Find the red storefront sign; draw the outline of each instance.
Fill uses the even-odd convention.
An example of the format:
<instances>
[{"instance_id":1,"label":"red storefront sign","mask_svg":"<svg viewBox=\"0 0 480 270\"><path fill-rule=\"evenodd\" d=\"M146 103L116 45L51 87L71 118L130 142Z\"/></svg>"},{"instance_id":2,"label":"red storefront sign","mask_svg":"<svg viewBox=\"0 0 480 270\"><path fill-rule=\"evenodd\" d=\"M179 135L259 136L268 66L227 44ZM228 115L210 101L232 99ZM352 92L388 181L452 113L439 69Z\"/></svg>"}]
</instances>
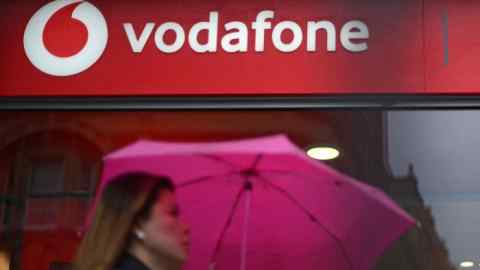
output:
<instances>
[{"instance_id":1,"label":"red storefront sign","mask_svg":"<svg viewBox=\"0 0 480 270\"><path fill-rule=\"evenodd\" d=\"M384 1L333 1L294 0L282 1L117 1L101 0L81 1L77 0L5 2L0 3L0 22L3 27L0 42L0 96L52 96L185 95L341 94L438 93L471 93L480 84L474 71L475 59L480 57L479 49L472 47L467 58L457 50L472 41L458 31L458 27L473 29L480 19L473 15L480 5L472 2L459 4L432 0Z\"/></svg>"},{"instance_id":2,"label":"red storefront sign","mask_svg":"<svg viewBox=\"0 0 480 270\"><path fill-rule=\"evenodd\" d=\"M426 8L425 13L425 40L426 88L428 92L451 94L461 93L464 94L480 94L480 76L477 74L480 67L480 53L479 32L478 27L480 24L480 1L430 0L426 0L425 3Z\"/></svg>"}]
</instances>

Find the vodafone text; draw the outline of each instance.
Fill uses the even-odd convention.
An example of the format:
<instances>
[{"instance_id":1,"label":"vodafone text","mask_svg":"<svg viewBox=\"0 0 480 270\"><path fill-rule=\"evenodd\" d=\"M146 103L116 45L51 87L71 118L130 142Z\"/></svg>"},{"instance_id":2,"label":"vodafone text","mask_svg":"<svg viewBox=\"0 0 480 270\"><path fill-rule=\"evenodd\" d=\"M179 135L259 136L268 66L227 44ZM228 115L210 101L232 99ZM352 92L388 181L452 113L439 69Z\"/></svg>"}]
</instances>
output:
<instances>
[{"instance_id":1,"label":"vodafone text","mask_svg":"<svg viewBox=\"0 0 480 270\"><path fill-rule=\"evenodd\" d=\"M271 21L274 17L274 11L265 10L258 13L255 21L251 23L251 27L254 31L255 40L254 51L259 52L264 51L266 30L271 29L271 39L275 48L282 52L293 52L300 47L304 39L304 32L299 24L293 21L282 21L273 26ZM184 29L178 22L166 22L157 26L152 22L146 23L140 33L134 30L133 24L128 22L123 24L124 29L133 52L141 53L156 27L154 34L154 39L157 49L164 53L176 53L183 47L187 37ZM209 21L195 23L188 32L188 44L192 50L199 53L216 52L218 48L218 26L219 12L213 10L209 15ZM349 52L363 52L368 49L369 29L363 21L353 20L345 23L341 28L339 38L342 47ZM224 29L228 32L220 39L221 48L227 53L248 52L248 29L245 23L237 21L232 21L225 24ZM332 52L337 51L337 30L335 24L327 20L307 21L306 42L306 51L311 52L317 51L317 33L320 29L327 33L326 43L327 51ZM165 43L165 34L172 30L175 36L174 42ZM283 31L291 31L292 39L287 42L281 39ZM206 42L200 42L198 36L201 31L207 31L208 37Z\"/></svg>"}]
</instances>

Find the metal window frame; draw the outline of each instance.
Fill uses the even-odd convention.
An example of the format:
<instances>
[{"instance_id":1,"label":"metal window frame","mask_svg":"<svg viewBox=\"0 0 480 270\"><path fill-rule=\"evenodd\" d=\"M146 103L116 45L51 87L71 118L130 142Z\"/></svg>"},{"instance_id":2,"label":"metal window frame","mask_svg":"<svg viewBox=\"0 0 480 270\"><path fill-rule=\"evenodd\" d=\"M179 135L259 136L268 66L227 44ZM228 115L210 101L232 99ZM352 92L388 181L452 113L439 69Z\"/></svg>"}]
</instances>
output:
<instances>
[{"instance_id":1,"label":"metal window frame","mask_svg":"<svg viewBox=\"0 0 480 270\"><path fill-rule=\"evenodd\" d=\"M78 110L97 111L120 110L255 110L288 109L353 110L449 110L457 110L480 109L480 95L407 95L403 94L385 95L358 94L356 95L291 95L271 96L267 95L255 96L129 96L107 97L86 96L76 97L6 97L0 98L0 110Z\"/></svg>"}]
</instances>

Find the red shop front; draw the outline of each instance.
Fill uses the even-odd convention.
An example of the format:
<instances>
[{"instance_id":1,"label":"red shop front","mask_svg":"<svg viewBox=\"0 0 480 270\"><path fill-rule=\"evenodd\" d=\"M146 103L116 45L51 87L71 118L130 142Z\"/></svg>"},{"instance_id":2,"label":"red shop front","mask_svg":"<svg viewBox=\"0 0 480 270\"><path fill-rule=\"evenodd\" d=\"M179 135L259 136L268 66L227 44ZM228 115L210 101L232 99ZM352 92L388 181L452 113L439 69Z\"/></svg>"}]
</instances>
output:
<instances>
[{"instance_id":1,"label":"red shop front","mask_svg":"<svg viewBox=\"0 0 480 270\"><path fill-rule=\"evenodd\" d=\"M472 1L461 2L449 0L365 1L344 0L340 1L268 1L127 1L33 0L29 1L5 1L0 4L0 22L3 27L0 40L0 112L2 121L0 150L5 158L0 165L0 183L2 230L0 269L66 269L71 261L80 237L79 230L95 190L103 155L140 138L182 141L242 138L277 133L286 133L301 147L324 145L336 147L341 153L339 158L325 162L338 169L385 190L429 229L414 231L400 240L378 263L377 269L453 269L469 256L441 241L451 238L435 227L436 212L430 213L427 196L454 191L432 192L415 174L414 166L409 166L405 173L396 173L390 151L399 113L464 110L475 112L479 105L480 81L476 67L480 60L480 48L475 33L479 21L480 4Z\"/></svg>"}]
</instances>

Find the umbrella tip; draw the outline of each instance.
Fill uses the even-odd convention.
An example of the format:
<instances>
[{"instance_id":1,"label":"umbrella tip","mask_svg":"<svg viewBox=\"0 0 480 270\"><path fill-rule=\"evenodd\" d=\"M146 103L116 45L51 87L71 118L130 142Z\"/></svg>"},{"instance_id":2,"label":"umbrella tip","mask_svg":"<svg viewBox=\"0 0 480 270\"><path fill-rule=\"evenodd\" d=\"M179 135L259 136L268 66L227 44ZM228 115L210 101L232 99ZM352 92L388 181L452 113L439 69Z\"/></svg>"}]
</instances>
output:
<instances>
[{"instance_id":1,"label":"umbrella tip","mask_svg":"<svg viewBox=\"0 0 480 270\"><path fill-rule=\"evenodd\" d=\"M416 225L420 230L422 227L422 223L419 221L418 222L417 220Z\"/></svg>"},{"instance_id":2,"label":"umbrella tip","mask_svg":"<svg viewBox=\"0 0 480 270\"><path fill-rule=\"evenodd\" d=\"M253 185L251 181L248 180L244 182L244 189L248 191L252 191L253 189Z\"/></svg>"}]
</instances>

